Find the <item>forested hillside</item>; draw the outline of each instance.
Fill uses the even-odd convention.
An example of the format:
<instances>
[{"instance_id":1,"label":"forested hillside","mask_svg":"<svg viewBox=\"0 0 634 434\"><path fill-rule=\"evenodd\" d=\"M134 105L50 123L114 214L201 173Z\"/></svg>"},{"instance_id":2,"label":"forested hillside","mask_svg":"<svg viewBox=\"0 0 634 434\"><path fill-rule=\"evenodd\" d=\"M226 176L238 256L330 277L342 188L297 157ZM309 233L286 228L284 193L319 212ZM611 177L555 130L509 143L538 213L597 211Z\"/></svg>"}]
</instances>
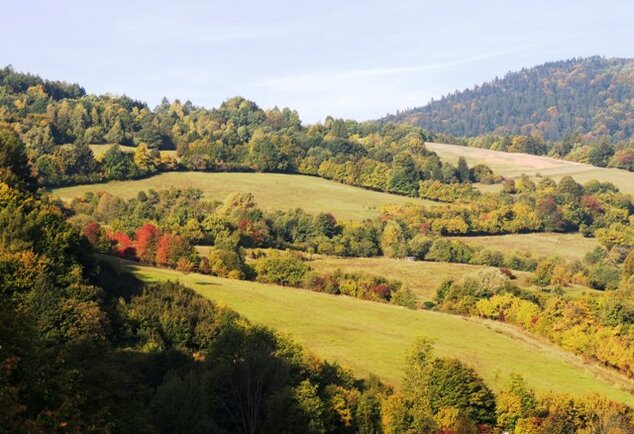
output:
<instances>
[{"instance_id":1,"label":"forested hillside","mask_svg":"<svg viewBox=\"0 0 634 434\"><path fill-rule=\"evenodd\" d=\"M429 104L386 117L389 121L401 122L456 136L474 136L490 133L501 135L537 135L548 141L559 140L576 132L596 138L607 137L615 141L631 139L634 135L634 60L596 57L590 57L549 63L515 72L473 88L451 94Z\"/></svg>"},{"instance_id":2,"label":"forested hillside","mask_svg":"<svg viewBox=\"0 0 634 434\"><path fill-rule=\"evenodd\" d=\"M417 196L419 180L431 179L445 183L477 181L465 166L457 167L443 162L423 146L429 135L420 128L389 123L345 121L328 117L323 124L302 125L297 113L287 108L263 110L253 102L240 97L229 98L219 108L209 109L193 106L190 102L164 101L155 109L125 96L89 95L78 85L44 80L37 76L15 72L10 66L0 70L0 123L6 124L17 133L26 146L27 155L41 184L60 185L144 177L162 171L178 170L275 172L308 174L377 190ZM97 159L89 144L110 144L114 146ZM118 145L136 146L133 153L123 151ZM177 158L159 152L166 149L176 150ZM479 170L479 174L490 175L490 171Z\"/></svg>"}]
</instances>

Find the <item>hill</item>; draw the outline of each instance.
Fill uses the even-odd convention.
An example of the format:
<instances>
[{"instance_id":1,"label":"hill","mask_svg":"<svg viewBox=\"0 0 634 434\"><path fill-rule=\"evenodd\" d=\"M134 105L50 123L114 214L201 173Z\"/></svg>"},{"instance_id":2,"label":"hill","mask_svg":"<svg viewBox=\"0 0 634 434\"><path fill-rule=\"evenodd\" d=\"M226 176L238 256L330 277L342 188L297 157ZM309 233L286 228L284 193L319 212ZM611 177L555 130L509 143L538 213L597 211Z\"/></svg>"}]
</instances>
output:
<instances>
[{"instance_id":1,"label":"hill","mask_svg":"<svg viewBox=\"0 0 634 434\"><path fill-rule=\"evenodd\" d=\"M258 204L267 209L288 209L301 208L310 213L329 212L343 220L361 220L376 216L383 205L412 203L424 205L438 205L438 202L363 189L312 176L265 173L213 173L191 172L170 172L139 180L115 181L105 183L82 185L53 189L53 194L65 200L81 197L84 193L106 191L114 195L126 198L136 197L139 191L194 187L202 190L206 200L224 200L228 194L238 191L253 194Z\"/></svg>"},{"instance_id":2,"label":"hill","mask_svg":"<svg viewBox=\"0 0 634 434\"><path fill-rule=\"evenodd\" d=\"M179 280L204 296L238 311L255 322L273 327L292 336L320 356L336 361L362 375L373 373L394 384L399 384L403 376L404 354L416 336L423 335L436 339L436 349L440 354L459 358L475 368L494 389L502 388L511 373L520 371L530 385L541 391L552 391L576 394L596 392L622 402L634 403L632 395L621 389L631 381L612 372L584 363L580 359L504 324L427 311L413 311L391 305L279 286L225 279L193 273L185 274L172 270L154 268L112 259L132 271L145 281Z\"/></svg>"},{"instance_id":3,"label":"hill","mask_svg":"<svg viewBox=\"0 0 634 434\"><path fill-rule=\"evenodd\" d=\"M457 145L434 143L426 143L426 147L433 151L446 161L457 161L462 155L470 165L487 164L498 174L506 177L515 178L524 173L530 176L543 175L559 180L565 176L572 176L577 182L584 183L593 180L597 180L601 182L611 182L625 194L634 194L634 173L622 169L597 167L587 164L561 160L555 158L518 153L498 151ZM491 190L499 189L500 185L484 186L479 184L480 189Z\"/></svg>"},{"instance_id":4,"label":"hill","mask_svg":"<svg viewBox=\"0 0 634 434\"><path fill-rule=\"evenodd\" d=\"M446 184L460 183L462 191L468 191L472 182L481 181L483 176L492 177L490 170L480 168L477 176L463 163L455 166L442 161L423 146L430 137L420 128L399 124L326 118L324 124L303 125L296 112L287 108L263 110L255 102L239 97L229 98L217 108L194 107L190 102L164 100L153 110L144 103L125 96L89 95L79 85L47 81L35 75L20 73L7 66L0 70L0 126L14 131L25 146L31 169L40 184L50 187L144 178L163 172L182 171L231 172L263 172L311 175L373 190L418 197L421 180L431 180Z\"/></svg>"},{"instance_id":5,"label":"hill","mask_svg":"<svg viewBox=\"0 0 634 434\"><path fill-rule=\"evenodd\" d=\"M595 137L608 136L615 140L631 139L634 135L634 107L630 104L634 95L634 59L591 57L552 62L515 72L475 87L454 93L420 107L407 110L386 118L391 121L401 122L456 136L475 136L487 133L506 134L525 134L538 133L548 140L559 140L574 133L588 134Z\"/></svg>"}]
</instances>

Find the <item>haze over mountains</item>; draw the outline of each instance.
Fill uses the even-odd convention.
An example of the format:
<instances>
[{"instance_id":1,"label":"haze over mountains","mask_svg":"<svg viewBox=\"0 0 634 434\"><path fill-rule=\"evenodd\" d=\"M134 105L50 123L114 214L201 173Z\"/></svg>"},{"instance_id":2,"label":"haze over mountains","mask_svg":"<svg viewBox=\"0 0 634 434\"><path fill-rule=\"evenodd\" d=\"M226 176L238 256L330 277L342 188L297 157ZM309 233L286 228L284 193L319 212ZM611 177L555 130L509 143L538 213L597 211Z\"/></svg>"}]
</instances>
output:
<instances>
[{"instance_id":1,"label":"haze over mountains","mask_svg":"<svg viewBox=\"0 0 634 434\"><path fill-rule=\"evenodd\" d=\"M423 106L403 111L384 119L416 125L437 132L443 132L458 136L475 136L487 133L506 134L541 134L545 140L559 140L576 132L596 138L608 136L613 140L624 140L634 136L634 59L606 58L596 56L552 62L508 74L473 88L450 94L437 101L433 101Z\"/></svg>"}]
</instances>

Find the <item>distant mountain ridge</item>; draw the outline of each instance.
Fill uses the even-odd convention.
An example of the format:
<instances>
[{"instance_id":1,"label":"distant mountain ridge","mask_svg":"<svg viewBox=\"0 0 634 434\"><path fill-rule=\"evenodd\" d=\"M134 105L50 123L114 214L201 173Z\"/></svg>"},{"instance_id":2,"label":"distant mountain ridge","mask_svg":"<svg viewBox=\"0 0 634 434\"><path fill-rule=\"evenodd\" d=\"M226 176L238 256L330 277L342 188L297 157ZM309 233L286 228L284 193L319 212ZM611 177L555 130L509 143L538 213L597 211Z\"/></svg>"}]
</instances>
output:
<instances>
[{"instance_id":1,"label":"distant mountain ridge","mask_svg":"<svg viewBox=\"0 0 634 434\"><path fill-rule=\"evenodd\" d=\"M608 58L595 56L547 63L508 74L480 86L451 94L422 106L387 116L386 120L416 125L440 133L470 137L488 133L505 134L541 134L545 140L559 140L576 132L596 138L609 136L612 140L626 140L634 137L634 59Z\"/></svg>"}]
</instances>

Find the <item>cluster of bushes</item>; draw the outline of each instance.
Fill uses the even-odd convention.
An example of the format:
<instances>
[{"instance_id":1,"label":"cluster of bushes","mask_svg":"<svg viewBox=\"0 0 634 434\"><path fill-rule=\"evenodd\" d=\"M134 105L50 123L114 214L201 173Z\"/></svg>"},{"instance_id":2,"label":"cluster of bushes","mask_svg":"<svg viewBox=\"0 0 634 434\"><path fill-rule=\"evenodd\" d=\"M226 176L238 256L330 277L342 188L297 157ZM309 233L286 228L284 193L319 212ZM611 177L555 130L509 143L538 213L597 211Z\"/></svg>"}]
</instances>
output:
<instances>
[{"instance_id":1,"label":"cluster of bushes","mask_svg":"<svg viewBox=\"0 0 634 434\"><path fill-rule=\"evenodd\" d=\"M411 257L418 260L472 264L508 268L521 271L534 271L539 261L529 252L514 252L504 253L500 251L469 244L460 239L418 234L408 241L404 235L404 230L396 223L392 221L386 225L381 240L381 246L385 256L393 258L400 258Z\"/></svg>"},{"instance_id":2,"label":"cluster of bushes","mask_svg":"<svg viewBox=\"0 0 634 434\"><path fill-rule=\"evenodd\" d=\"M463 235L519 233L544 231L557 232L581 231L586 237L604 233L612 228L611 234L628 225L634 208L628 195L621 194L613 184L594 181L581 185L568 176L564 177L557 183L549 178L543 178L536 184L525 175L517 181L510 180L506 193L480 195L477 201L434 207L419 207L412 205L386 207L383 211L382 220L398 220L412 231L432 232L442 235ZM615 237L614 243L619 243L619 238Z\"/></svg>"},{"instance_id":3,"label":"cluster of bushes","mask_svg":"<svg viewBox=\"0 0 634 434\"><path fill-rule=\"evenodd\" d=\"M562 287L577 284L600 290L615 290L621 287L629 287L629 280L634 273L634 249L613 249L609 251L602 247L597 247L582 259L567 263L560 257L543 258L537 263L533 280L535 284L541 287Z\"/></svg>"},{"instance_id":4,"label":"cluster of bushes","mask_svg":"<svg viewBox=\"0 0 634 434\"><path fill-rule=\"evenodd\" d=\"M528 331L545 337L565 349L595 360L605 365L619 370L629 376L634 376L634 356L631 351L634 341L634 305L631 300L632 285L630 279L622 283L621 289L602 294L586 294L575 297L569 297L558 291L530 292L518 288L507 275L496 270L483 270L458 282L447 281L438 289L435 300L440 310L467 315L475 315L506 322L516 325ZM539 264L536 276L537 281L544 278Z\"/></svg>"},{"instance_id":5,"label":"cluster of bushes","mask_svg":"<svg viewBox=\"0 0 634 434\"><path fill-rule=\"evenodd\" d=\"M257 281L304 288L319 292L337 295L346 295L352 297L375 301L389 302L410 308L416 308L416 300L414 295L408 287L401 282L369 274L343 272L339 269L328 273L317 273L305 261L302 255L296 252L287 251L283 253L274 252L255 260L254 267Z\"/></svg>"},{"instance_id":6,"label":"cluster of bushes","mask_svg":"<svg viewBox=\"0 0 634 434\"><path fill-rule=\"evenodd\" d=\"M443 202L454 202L460 200L466 200L476 198L479 194L478 190L475 190L471 184L462 184L458 183L448 184L444 184L438 181L432 180L426 180L421 182L420 180L418 193L421 198Z\"/></svg>"},{"instance_id":7,"label":"cluster of bushes","mask_svg":"<svg viewBox=\"0 0 634 434\"><path fill-rule=\"evenodd\" d=\"M170 233L163 233L155 226L149 223L144 225L136 231L134 238L130 238L126 233L109 231L95 222L90 222L83 228L83 234L93 246L97 252L113 255L127 259L138 260L148 264L172 267L184 271L191 271L200 262L196 251L186 239Z\"/></svg>"},{"instance_id":8,"label":"cluster of bushes","mask_svg":"<svg viewBox=\"0 0 634 434\"><path fill-rule=\"evenodd\" d=\"M411 228L395 220L383 222L379 219L357 223L339 224L332 214L323 213L313 216L301 210L265 212L258 209L251 195L239 193L230 195L223 203L203 202L201 192L195 189L141 192L135 199L124 200L106 193L87 193L83 198L74 200L70 205L76 214L72 220L85 226L87 221L98 220L107 223L117 236L117 243L126 247L126 236L132 239L137 237L139 225L151 224L157 231L174 234L176 240L184 239L192 243L213 245L214 249L208 258L192 259L200 271L225 277L244 278L253 274L246 265L242 248L251 247L293 248L309 252L340 256L367 257L383 254L388 257L401 258L408 256L423 260L477 264L531 271L535 269L537 260L526 253L505 253L470 245L458 239L449 239L433 235L437 222L432 223L430 235L423 235L425 228ZM145 255L140 259L149 263L156 263Z\"/></svg>"}]
</instances>

